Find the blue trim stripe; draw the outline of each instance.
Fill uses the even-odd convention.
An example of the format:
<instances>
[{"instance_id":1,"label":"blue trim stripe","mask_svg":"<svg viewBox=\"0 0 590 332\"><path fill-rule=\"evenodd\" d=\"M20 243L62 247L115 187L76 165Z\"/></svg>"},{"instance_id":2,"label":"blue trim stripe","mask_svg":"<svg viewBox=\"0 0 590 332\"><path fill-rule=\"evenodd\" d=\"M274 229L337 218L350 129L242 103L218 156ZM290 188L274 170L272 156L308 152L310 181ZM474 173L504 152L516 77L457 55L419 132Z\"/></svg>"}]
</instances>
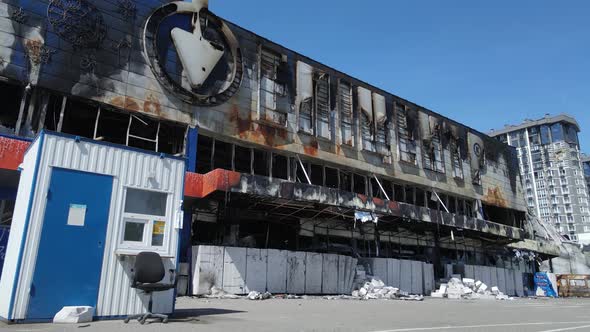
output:
<instances>
[{"instance_id":1,"label":"blue trim stripe","mask_svg":"<svg viewBox=\"0 0 590 332\"><path fill-rule=\"evenodd\" d=\"M34 139L26 137L24 137L8 134L1 134L0 132L0 137L2 137L19 140L22 141L26 141L30 142L34 141Z\"/></svg>"},{"instance_id":2,"label":"blue trim stripe","mask_svg":"<svg viewBox=\"0 0 590 332\"><path fill-rule=\"evenodd\" d=\"M24 227L17 262L15 277L13 281L12 294L10 301L8 316L9 320L13 318L13 310L18 282L21 272L21 268L25 245L28 232L33 201L35 191L38 177L39 169L45 136L43 130L39 135L39 147L37 153L33 177L29 198Z\"/></svg>"}]
</instances>

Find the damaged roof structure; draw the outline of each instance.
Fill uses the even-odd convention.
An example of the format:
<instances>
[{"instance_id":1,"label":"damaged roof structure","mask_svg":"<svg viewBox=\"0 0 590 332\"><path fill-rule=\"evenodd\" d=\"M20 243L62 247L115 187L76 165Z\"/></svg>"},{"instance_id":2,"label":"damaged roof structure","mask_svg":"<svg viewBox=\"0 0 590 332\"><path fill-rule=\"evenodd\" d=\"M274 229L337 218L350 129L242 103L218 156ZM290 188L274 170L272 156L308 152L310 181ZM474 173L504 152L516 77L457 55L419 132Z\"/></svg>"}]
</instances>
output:
<instances>
[{"instance_id":1,"label":"damaged roof structure","mask_svg":"<svg viewBox=\"0 0 590 332\"><path fill-rule=\"evenodd\" d=\"M5 106L0 116L0 133L31 138L43 128L147 150L186 156L190 170L185 179L185 233L182 246L185 260L192 245L200 244L330 252L349 251L360 257L387 257L411 259L434 264L436 274L442 277L445 264L466 264L508 267L518 263L513 252L515 246L544 258L560 253L548 243L538 242L529 223L515 149L465 125L311 59L214 15L208 10L206 1L172 2L157 0L25 0L0 3L0 74ZM526 271L534 272L534 262L528 261Z\"/></svg>"}]
</instances>

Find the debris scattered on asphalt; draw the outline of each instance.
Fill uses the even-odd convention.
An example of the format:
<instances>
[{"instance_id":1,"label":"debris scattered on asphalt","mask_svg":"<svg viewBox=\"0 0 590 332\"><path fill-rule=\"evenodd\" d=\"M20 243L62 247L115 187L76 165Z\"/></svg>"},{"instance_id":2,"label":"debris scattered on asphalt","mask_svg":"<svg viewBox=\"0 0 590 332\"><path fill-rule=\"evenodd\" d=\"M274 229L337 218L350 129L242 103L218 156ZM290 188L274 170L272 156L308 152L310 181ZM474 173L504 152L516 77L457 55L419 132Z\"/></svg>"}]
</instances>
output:
<instances>
[{"instance_id":1,"label":"debris scattered on asphalt","mask_svg":"<svg viewBox=\"0 0 590 332\"><path fill-rule=\"evenodd\" d=\"M421 301L425 298L421 295L416 295L405 292L396 287L386 286L384 282L379 278L368 275L366 275L366 280L362 283L357 282L358 289L354 290L351 295L352 298L367 300L372 299L396 299Z\"/></svg>"},{"instance_id":2,"label":"debris scattered on asphalt","mask_svg":"<svg viewBox=\"0 0 590 332\"><path fill-rule=\"evenodd\" d=\"M268 292L261 293L256 291L251 291L247 296L248 299L251 300L264 300L272 298L272 294Z\"/></svg>"},{"instance_id":3,"label":"debris scattered on asphalt","mask_svg":"<svg viewBox=\"0 0 590 332\"><path fill-rule=\"evenodd\" d=\"M238 299L241 297L236 295L230 294L226 292L222 289L215 286L213 286L210 290L210 294L206 295L203 296L207 298L226 299Z\"/></svg>"},{"instance_id":4,"label":"debris scattered on asphalt","mask_svg":"<svg viewBox=\"0 0 590 332\"><path fill-rule=\"evenodd\" d=\"M436 298L461 299L480 299L513 300L514 298L508 296L501 292L497 286L490 287L481 281L468 278L458 279L460 278L451 278L448 283L441 284L440 288L434 292L431 293L431 297Z\"/></svg>"}]
</instances>

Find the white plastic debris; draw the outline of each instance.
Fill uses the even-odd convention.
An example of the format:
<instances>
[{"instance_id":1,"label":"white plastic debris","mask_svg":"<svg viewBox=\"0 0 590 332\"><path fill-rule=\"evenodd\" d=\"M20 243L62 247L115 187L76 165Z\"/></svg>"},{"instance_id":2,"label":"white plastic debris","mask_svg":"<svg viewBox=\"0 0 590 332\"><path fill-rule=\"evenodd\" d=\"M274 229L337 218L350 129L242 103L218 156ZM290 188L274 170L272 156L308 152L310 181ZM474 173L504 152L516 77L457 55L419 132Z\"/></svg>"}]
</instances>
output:
<instances>
[{"instance_id":1,"label":"white plastic debris","mask_svg":"<svg viewBox=\"0 0 590 332\"><path fill-rule=\"evenodd\" d=\"M497 286L489 288L486 284L481 281L468 278L458 279L460 278L451 278L446 284L444 283L440 285L439 289L431 293L432 298L464 299L482 299L495 300L493 299L502 300L513 300L513 298L503 294Z\"/></svg>"},{"instance_id":2,"label":"white plastic debris","mask_svg":"<svg viewBox=\"0 0 590 332\"><path fill-rule=\"evenodd\" d=\"M272 294L268 292L262 293L256 291L252 291L248 294L247 298L251 300L264 300L268 299L272 297Z\"/></svg>"},{"instance_id":3,"label":"white plastic debris","mask_svg":"<svg viewBox=\"0 0 590 332\"><path fill-rule=\"evenodd\" d=\"M71 324L84 323L91 322L94 315L95 309L94 307L86 306L66 306L61 309L53 318L53 323L62 323Z\"/></svg>"}]
</instances>

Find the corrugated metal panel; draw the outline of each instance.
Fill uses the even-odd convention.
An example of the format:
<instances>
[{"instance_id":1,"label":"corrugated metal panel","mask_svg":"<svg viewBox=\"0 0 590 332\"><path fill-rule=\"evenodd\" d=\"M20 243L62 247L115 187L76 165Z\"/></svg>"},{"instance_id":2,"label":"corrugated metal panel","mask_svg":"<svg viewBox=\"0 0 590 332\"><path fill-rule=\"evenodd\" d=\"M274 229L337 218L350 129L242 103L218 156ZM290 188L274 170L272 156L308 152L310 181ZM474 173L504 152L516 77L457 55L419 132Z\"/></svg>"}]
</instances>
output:
<instances>
[{"instance_id":1,"label":"corrugated metal panel","mask_svg":"<svg viewBox=\"0 0 590 332\"><path fill-rule=\"evenodd\" d=\"M19 279L17 273L18 263L19 258L28 256L19 255L21 247L21 240L25 231L25 227L30 193L33 187L35 164L40 143L38 139L29 149L23 160L23 170L20 174L19 187L11 227L11 233L6 250L5 260L0 283L0 316L9 319L13 318L9 316L9 307L12 301L13 287L19 287L20 283L14 284Z\"/></svg>"},{"instance_id":2,"label":"corrugated metal panel","mask_svg":"<svg viewBox=\"0 0 590 332\"><path fill-rule=\"evenodd\" d=\"M147 297L130 288L131 268L135 260L127 255L119 257L115 253L122 231L121 223L123 210L122 197L126 186L170 193L167 215L169 223L167 231L172 238L166 251L174 257L176 254L178 243L178 230L174 228L174 219L181 204L183 193L183 177L185 165L182 160L161 158L157 155L138 152L128 149L86 141L76 142L70 138L48 134L45 139L38 178L38 184L34 200L35 207L31 215L31 224L23 264L20 286L18 290L20 299L28 299L28 290L32 278L45 207L45 197L51 176L51 166L114 176L109 219L96 315L101 316L109 316L124 315L144 312L147 307ZM154 294L154 312L171 312L173 304L173 290ZM28 300L16 302L15 319L25 318ZM176 258L164 259L167 271L175 266Z\"/></svg>"}]
</instances>

